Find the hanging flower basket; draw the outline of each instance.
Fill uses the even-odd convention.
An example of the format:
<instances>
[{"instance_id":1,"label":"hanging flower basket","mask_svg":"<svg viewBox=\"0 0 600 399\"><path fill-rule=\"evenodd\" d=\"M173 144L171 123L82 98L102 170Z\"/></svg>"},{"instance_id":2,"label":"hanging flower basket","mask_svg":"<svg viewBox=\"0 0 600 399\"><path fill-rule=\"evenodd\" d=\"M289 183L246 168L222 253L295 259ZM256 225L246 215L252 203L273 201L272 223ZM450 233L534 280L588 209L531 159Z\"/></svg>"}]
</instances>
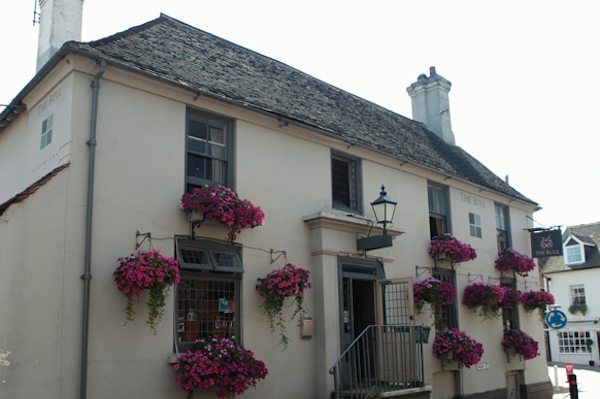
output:
<instances>
[{"instance_id":1,"label":"hanging flower basket","mask_svg":"<svg viewBox=\"0 0 600 399\"><path fill-rule=\"evenodd\" d=\"M139 250L127 257L118 259L119 265L114 273L114 277L117 289L127 297L127 304L124 310L127 321L133 321L135 316L134 302L138 301L146 290L150 291L148 302L149 311L147 323L156 335L156 330L164 314L166 291L168 287L180 284L179 265L177 260L161 255L158 249L150 249L149 251Z\"/></svg>"},{"instance_id":2,"label":"hanging flower basket","mask_svg":"<svg viewBox=\"0 0 600 399\"><path fill-rule=\"evenodd\" d=\"M515 328L505 331L501 343L504 349L509 356L513 354L519 354L526 360L532 359L538 356L538 342L521 330Z\"/></svg>"},{"instance_id":3,"label":"hanging flower basket","mask_svg":"<svg viewBox=\"0 0 600 399\"><path fill-rule=\"evenodd\" d=\"M517 307L520 301L521 291L513 287L505 285L500 285L503 290L503 296L500 305L503 308L508 309Z\"/></svg>"},{"instance_id":4,"label":"hanging flower basket","mask_svg":"<svg viewBox=\"0 0 600 399\"><path fill-rule=\"evenodd\" d=\"M498 285L474 282L468 285L463 294L463 303L472 310L478 312L483 318L496 318L498 317L504 295L504 289Z\"/></svg>"},{"instance_id":5,"label":"hanging flower basket","mask_svg":"<svg viewBox=\"0 0 600 399\"><path fill-rule=\"evenodd\" d=\"M438 333L433 344L433 353L440 359L445 360L449 357L457 362L459 366L463 366L469 368L473 365L479 363L484 352L483 346L465 333L457 329L452 329Z\"/></svg>"},{"instance_id":6,"label":"hanging flower basket","mask_svg":"<svg viewBox=\"0 0 600 399\"><path fill-rule=\"evenodd\" d=\"M476 251L468 244L462 243L456 238L448 234L445 234L438 237L432 237L429 253L434 259L434 260L447 259L454 263L466 262L476 258Z\"/></svg>"},{"instance_id":7,"label":"hanging flower basket","mask_svg":"<svg viewBox=\"0 0 600 399\"><path fill-rule=\"evenodd\" d=\"M528 275L528 273L535 269L535 263L533 259L510 248L499 252L499 256L495 263L495 268L500 271L512 271L524 277Z\"/></svg>"},{"instance_id":8,"label":"hanging flower basket","mask_svg":"<svg viewBox=\"0 0 600 399\"><path fill-rule=\"evenodd\" d=\"M209 340L195 340L194 348L179 357L173 367L176 372L176 380L179 388L191 394L196 390L216 389L216 397L221 398L232 398L243 393L250 387L254 387L261 380L265 379L268 373L264 363L254 358L253 352L243 348L227 337L223 339L213 338Z\"/></svg>"},{"instance_id":9,"label":"hanging flower basket","mask_svg":"<svg viewBox=\"0 0 600 399\"><path fill-rule=\"evenodd\" d=\"M456 298L456 291L453 285L448 282L440 280L434 277L429 277L423 280L415 282L413 289L414 300L417 311L420 313L425 303L429 303L433 312L435 318L438 319L441 313L442 307L444 305L449 305L455 302Z\"/></svg>"},{"instance_id":10,"label":"hanging flower basket","mask_svg":"<svg viewBox=\"0 0 600 399\"><path fill-rule=\"evenodd\" d=\"M289 263L288 263L283 268L274 270L265 277L257 280L256 288L259 293L265 300L262 306L265 314L268 318L271 330L274 333L276 325L280 332L280 342L286 349L290 340L285 334L286 326L282 314L283 306L286 298L294 298L296 307L290 321L298 317L299 324L306 313L304 306L304 300L305 290L311 287L309 280L310 271Z\"/></svg>"},{"instance_id":11,"label":"hanging flower basket","mask_svg":"<svg viewBox=\"0 0 600 399\"><path fill-rule=\"evenodd\" d=\"M218 186L206 186L199 188L195 188L192 192L184 194L181 199L181 206L183 210L189 213L189 220L199 222L205 219L214 221L227 225L230 229L227 238L232 241L235 240L242 229L248 228L252 228L263 225L265 215L263 210L259 206L255 206L251 201L239 197L236 192L224 186L220 185Z\"/></svg>"},{"instance_id":12,"label":"hanging flower basket","mask_svg":"<svg viewBox=\"0 0 600 399\"><path fill-rule=\"evenodd\" d=\"M519 301L523 304L524 308L527 312L531 312L537 309L539 311L541 319L544 320L545 316L546 307L554 304L555 300L554 296L550 293L546 291L541 290L539 291L530 291L522 293Z\"/></svg>"}]
</instances>

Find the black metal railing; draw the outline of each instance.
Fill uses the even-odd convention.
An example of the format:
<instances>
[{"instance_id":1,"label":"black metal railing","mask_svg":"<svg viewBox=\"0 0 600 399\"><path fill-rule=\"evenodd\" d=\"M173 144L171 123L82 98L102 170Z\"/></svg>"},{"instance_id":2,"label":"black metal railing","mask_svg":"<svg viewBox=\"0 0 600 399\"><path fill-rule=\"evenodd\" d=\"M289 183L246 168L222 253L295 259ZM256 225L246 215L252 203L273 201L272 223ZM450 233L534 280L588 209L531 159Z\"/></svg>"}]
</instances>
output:
<instances>
[{"instance_id":1,"label":"black metal railing","mask_svg":"<svg viewBox=\"0 0 600 399\"><path fill-rule=\"evenodd\" d=\"M387 392L401 391L407 389L423 387L424 374L423 365L423 342L427 341L428 330L422 326L408 325L371 325L361 332L358 336L342 353L329 372L334 376L335 399L349 398L353 399L376 398Z\"/></svg>"}]
</instances>

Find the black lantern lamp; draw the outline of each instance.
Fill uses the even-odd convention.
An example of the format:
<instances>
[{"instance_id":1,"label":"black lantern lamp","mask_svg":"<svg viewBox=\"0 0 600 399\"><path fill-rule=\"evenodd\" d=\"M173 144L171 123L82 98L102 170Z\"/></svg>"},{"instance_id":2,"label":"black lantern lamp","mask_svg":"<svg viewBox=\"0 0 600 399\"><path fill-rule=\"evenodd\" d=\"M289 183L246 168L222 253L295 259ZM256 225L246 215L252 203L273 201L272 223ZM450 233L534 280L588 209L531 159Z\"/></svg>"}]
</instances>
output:
<instances>
[{"instance_id":1,"label":"black lantern lamp","mask_svg":"<svg viewBox=\"0 0 600 399\"><path fill-rule=\"evenodd\" d=\"M392 223L395 211L397 205L397 201L388 196L384 185L382 185L380 195L377 199L370 203L372 207L376 219L378 224L383 224L383 235L387 235L387 225Z\"/></svg>"},{"instance_id":2,"label":"black lantern lamp","mask_svg":"<svg viewBox=\"0 0 600 399\"><path fill-rule=\"evenodd\" d=\"M383 232L381 236L375 236L363 238L357 240L357 249L366 251L371 250L388 247L392 246L392 237L387 234L387 226L392 223L397 203L397 202L388 196L384 186L382 184L380 195L376 200L374 200L371 204L377 223L383 225Z\"/></svg>"}]
</instances>

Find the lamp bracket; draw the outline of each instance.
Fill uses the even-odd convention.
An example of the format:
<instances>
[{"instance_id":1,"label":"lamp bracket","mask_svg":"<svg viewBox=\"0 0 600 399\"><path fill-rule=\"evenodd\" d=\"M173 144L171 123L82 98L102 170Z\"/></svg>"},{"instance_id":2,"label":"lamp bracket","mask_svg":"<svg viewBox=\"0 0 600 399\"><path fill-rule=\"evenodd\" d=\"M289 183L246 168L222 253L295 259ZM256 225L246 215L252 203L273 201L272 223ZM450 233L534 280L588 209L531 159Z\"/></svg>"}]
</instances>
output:
<instances>
[{"instance_id":1,"label":"lamp bracket","mask_svg":"<svg viewBox=\"0 0 600 399\"><path fill-rule=\"evenodd\" d=\"M360 250L368 251L382 248L391 247L393 244L391 235L381 235L379 236L374 236L358 239L357 240L357 249Z\"/></svg>"}]
</instances>

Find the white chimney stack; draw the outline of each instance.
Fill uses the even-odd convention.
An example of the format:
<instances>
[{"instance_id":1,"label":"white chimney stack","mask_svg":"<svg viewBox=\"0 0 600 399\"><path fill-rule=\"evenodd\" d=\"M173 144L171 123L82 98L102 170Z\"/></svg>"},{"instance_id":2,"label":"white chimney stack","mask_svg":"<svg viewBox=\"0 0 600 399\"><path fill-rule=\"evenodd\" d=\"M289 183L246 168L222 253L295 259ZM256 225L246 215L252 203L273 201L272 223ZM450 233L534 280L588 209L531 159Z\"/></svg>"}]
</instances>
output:
<instances>
[{"instance_id":1,"label":"white chimney stack","mask_svg":"<svg viewBox=\"0 0 600 399\"><path fill-rule=\"evenodd\" d=\"M430 69L430 75L421 74L415 83L412 84L406 89L412 101L412 105L413 119L420 122L424 123L428 129L443 139L446 143L454 145L455 140L451 125L448 94L451 88L451 82L436 73L436 69L432 66Z\"/></svg>"},{"instance_id":2,"label":"white chimney stack","mask_svg":"<svg viewBox=\"0 0 600 399\"><path fill-rule=\"evenodd\" d=\"M45 64L60 48L64 43L70 40L81 40L83 0L39 0L40 8L39 31L37 61L37 71L39 71Z\"/></svg>"}]
</instances>

